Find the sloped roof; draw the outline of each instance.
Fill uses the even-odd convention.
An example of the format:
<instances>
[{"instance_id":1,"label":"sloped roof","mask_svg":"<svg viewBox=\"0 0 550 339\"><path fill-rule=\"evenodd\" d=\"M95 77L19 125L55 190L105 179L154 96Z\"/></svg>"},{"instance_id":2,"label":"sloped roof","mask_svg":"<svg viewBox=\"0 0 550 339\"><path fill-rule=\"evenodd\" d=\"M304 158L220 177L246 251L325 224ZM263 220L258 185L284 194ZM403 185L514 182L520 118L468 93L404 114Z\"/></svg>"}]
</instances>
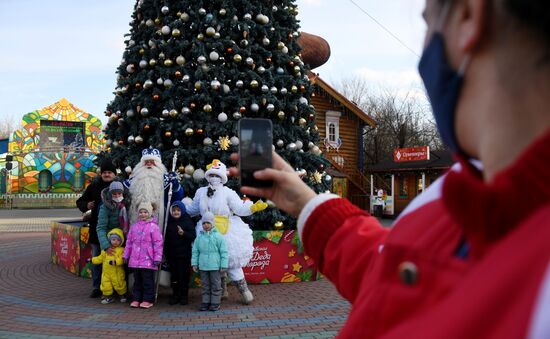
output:
<instances>
[{"instance_id":1,"label":"sloped roof","mask_svg":"<svg viewBox=\"0 0 550 339\"><path fill-rule=\"evenodd\" d=\"M370 126L375 127L376 123L374 119L361 109L355 104L349 100L342 94L335 89L319 77L320 76L309 71L308 75L311 83L318 86L322 89L328 94L336 100L344 107Z\"/></svg>"},{"instance_id":2,"label":"sloped roof","mask_svg":"<svg viewBox=\"0 0 550 339\"><path fill-rule=\"evenodd\" d=\"M414 171L426 169L447 169L451 167L454 162L455 162L451 153L447 150L430 151L430 160L402 162L395 162L392 160L387 160L371 166L367 168L367 172L377 172L400 171Z\"/></svg>"}]
</instances>

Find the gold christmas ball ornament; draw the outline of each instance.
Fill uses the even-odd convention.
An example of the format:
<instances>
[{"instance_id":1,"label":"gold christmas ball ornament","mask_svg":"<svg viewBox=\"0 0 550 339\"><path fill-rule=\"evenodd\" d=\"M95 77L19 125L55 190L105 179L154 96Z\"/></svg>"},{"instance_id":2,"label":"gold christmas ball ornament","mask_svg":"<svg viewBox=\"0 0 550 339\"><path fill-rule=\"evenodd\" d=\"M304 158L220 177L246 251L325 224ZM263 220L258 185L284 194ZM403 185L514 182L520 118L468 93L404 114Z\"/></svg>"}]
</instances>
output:
<instances>
[{"instance_id":1,"label":"gold christmas ball ornament","mask_svg":"<svg viewBox=\"0 0 550 339\"><path fill-rule=\"evenodd\" d=\"M144 55L145 51L142 47L139 51L140 56L141 55Z\"/></svg>"},{"instance_id":2,"label":"gold christmas ball ornament","mask_svg":"<svg viewBox=\"0 0 550 339\"><path fill-rule=\"evenodd\" d=\"M257 80L252 80L250 83L250 87L255 89L258 88L259 84Z\"/></svg>"},{"instance_id":3,"label":"gold christmas ball ornament","mask_svg":"<svg viewBox=\"0 0 550 339\"><path fill-rule=\"evenodd\" d=\"M216 31L215 28L211 27L208 27L206 30L206 35L211 37L215 35Z\"/></svg>"},{"instance_id":4,"label":"gold christmas ball ornament","mask_svg":"<svg viewBox=\"0 0 550 339\"><path fill-rule=\"evenodd\" d=\"M179 55L176 59L176 63L181 66L182 65L184 65L186 60L185 61L185 57L181 55Z\"/></svg>"},{"instance_id":5,"label":"gold christmas ball ornament","mask_svg":"<svg viewBox=\"0 0 550 339\"><path fill-rule=\"evenodd\" d=\"M193 129L189 128L188 127L185 131L185 135L188 136L192 136L194 132Z\"/></svg>"},{"instance_id":6,"label":"gold christmas ball ornament","mask_svg":"<svg viewBox=\"0 0 550 339\"><path fill-rule=\"evenodd\" d=\"M242 56L239 54L235 54L233 58L234 61L237 62L241 62L242 60Z\"/></svg>"},{"instance_id":7,"label":"gold christmas ball ornament","mask_svg":"<svg viewBox=\"0 0 550 339\"><path fill-rule=\"evenodd\" d=\"M169 114L172 118L176 118L178 115L178 111L175 109L171 109L169 113Z\"/></svg>"},{"instance_id":8,"label":"gold christmas ball ornament","mask_svg":"<svg viewBox=\"0 0 550 339\"><path fill-rule=\"evenodd\" d=\"M298 89L298 87L294 85L291 87L291 90L293 93L297 93Z\"/></svg>"},{"instance_id":9,"label":"gold christmas ball ornament","mask_svg":"<svg viewBox=\"0 0 550 339\"><path fill-rule=\"evenodd\" d=\"M179 29L176 29L172 30L172 35L173 37L177 37L181 36L181 33Z\"/></svg>"},{"instance_id":10,"label":"gold christmas ball ornament","mask_svg":"<svg viewBox=\"0 0 550 339\"><path fill-rule=\"evenodd\" d=\"M157 62L155 59L151 59L149 62L149 65L153 67L154 66L156 66Z\"/></svg>"},{"instance_id":11,"label":"gold christmas ball ornament","mask_svg":"<svg viewBox=\"0 0 550 339\"><path fill-rule=\"evenodd\" d=\"M277 115L280 120L281 118L281 120L285 118L285 112L281 111L279 111Z\"/></svg>"},{"instance_id":12,"label":"gold christmas ball ornament","mask_svg":"<svg viewBox=\"0 0 550 339\"><path fill-rule=\"evenodd\" d=\"M197 91L201 89L202 87L202 85L200 81L196 81L198 82L195 82L194 87Z\"/></svg>"},{"instance_id":13,"label":"gold christmas ball ornament","mask_svg":"<svg viewBox=\"0 0 550 339\"><path fill-rule=\"evenodd\" d=\"M190 165L192 164L187 164L189 165L185 166L185 173L189 175L192 175L195 170L194 166Z\"/></svg>"},{"instance_id":14,"label":"gold christmas ball ornament","mask_svg":"<svg viewBox=\"0 0 550 339\"><path fill-rule=\"evenodd\" d=\"M307 122L306 119L302 118L300 118L299 121L299 125L303 127L305 126Z\"/></svg>"},{"instance_id":15,"label":"gold christmas ball ornament","mask_svg":"<svg viewBox=\"0 0 550 339\"><path fill-rule=\"evenodd\" d=\"M172 135L171 131L166 131L164 135L166 136L164 137L168 137L168 138L172 136Z\"/></svg>"},{"instance_id":16,"label":"gold christmas ball ornament","mask_svg":"<svg viewBox=\"0 0 550 339\"><path fill-rule=\"evenodd\" d=\"M155 24L158 25L161 23L160 19L158 18L157 17L154 21Z\"/></svg>"},{"instance_id":17,"label":"gold christmas ball ornament","mask_svg":"<svg viewBox=\"0 0 550 339\"><path fill-rule=\"evenodd\" d=\"M279 49L283 49L285 46L286 45L282 42L278 42L277 44L277 48Z\"/></svg>"},{"instance_id":18,"label":"gold christmas ball ornament","mask_svg":"<svg viewBox=\"0 0 550 339\"><path fill-rule=\"evenodd\" d=\"M182 165L181 164L178 168L178 172L183 173L185 171L185 167Z\"/></svg>"},{"instance_id":19,"label":"gold christmas ball ornament","mask_svg":"<svg viewBox=\"0 0 550 339\"><path fill-rule=\"evenodd\" d=\"M164 65L167 67L171 67L173 64L172 60L171 59L167 59L164 61Z\"/></svg>"},{"instance_id":20,"label":"gold christmas ball ornament","mask_svg":"<svg viewBox=\"0 0 550 339\"><path fill-rule=\"evenodd\" d=\"M278 230L282 229L283 227L284 229L284 225L282 221L278 221L274 223L274 228Z\"/></svg>"},{"instance_id":21,"label":"gold christmas ball ornament","mask_svg":"<svg viewBox=\"0 0 550 339\"><path fill-rule=\"evenodd\" d=\"M212 106L209 104L205 104L203 108L204 112L208 113L212 112Z\"/></svg>"}]
</instances>

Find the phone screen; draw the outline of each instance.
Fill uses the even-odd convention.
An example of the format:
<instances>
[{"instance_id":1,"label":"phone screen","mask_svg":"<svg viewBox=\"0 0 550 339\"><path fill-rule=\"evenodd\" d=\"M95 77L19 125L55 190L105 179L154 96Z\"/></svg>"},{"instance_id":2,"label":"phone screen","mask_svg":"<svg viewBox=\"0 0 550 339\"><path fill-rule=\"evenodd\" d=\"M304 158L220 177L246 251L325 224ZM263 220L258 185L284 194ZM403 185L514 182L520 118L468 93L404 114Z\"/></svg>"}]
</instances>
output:
<instances>
[{"instance_id":1,"label":"phone screen","mask_svg":"<svg viewBox=\"0 0 550 339\"><path fill-rule=\"evenodd\" d=\"M241 186L264 187L268 187L272 185L271 181L258 180L253 177L253 173L258 170L271 167L272 165L272 146L273 142L272 131L272 124L270 120L266 119L256 119L244 118L239 121L239 158Z\"/></svg>"}]
</instances>

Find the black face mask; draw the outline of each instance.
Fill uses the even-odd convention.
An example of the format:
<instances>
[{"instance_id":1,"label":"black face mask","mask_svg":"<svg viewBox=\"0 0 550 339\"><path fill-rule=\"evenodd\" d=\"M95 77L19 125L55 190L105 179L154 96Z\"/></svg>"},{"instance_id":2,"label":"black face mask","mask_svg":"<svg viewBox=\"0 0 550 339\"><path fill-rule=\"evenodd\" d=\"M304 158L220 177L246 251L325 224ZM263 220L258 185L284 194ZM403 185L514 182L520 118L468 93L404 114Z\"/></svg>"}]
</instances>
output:
<instances>
[{"instance_id":1,"label":"black face mask","mask_svg":"<svg viewBox=\"0 0 550 339\"><path fill-rule=\"evenodd\" d=\"M441 137L444 143L450 148L452 152L465 155L465 152L460 148L455 131L456 109L463 82L463 77L464 71L468 63L469 57L465 60L459 71L453 70L449 64L445 52L445 46L443 35L439 32L442 28L442 24L446 19L451 2L450 0L442 11L442 17L436 31L432 36L427 46L424 50L418 66L419 73L423 81L433 110L433 114Z\"/></svg>"}]
</instances>

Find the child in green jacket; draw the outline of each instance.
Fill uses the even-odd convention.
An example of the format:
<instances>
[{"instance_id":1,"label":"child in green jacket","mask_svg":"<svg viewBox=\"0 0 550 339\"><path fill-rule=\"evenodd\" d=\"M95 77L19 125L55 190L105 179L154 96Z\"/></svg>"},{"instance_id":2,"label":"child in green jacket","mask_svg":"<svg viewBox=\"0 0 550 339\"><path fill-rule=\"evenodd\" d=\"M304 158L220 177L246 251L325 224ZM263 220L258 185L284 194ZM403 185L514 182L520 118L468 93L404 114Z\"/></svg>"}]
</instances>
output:
<instances>
[{"instance_id":1,"label":"child in green jacket","mask_svg":"<svg viewBox=\"0 0 550 339\"><path fill-rule=\"evenodd\" d=\"M224 237L213 228L214 216L210 211L203 215L202 222L203 229L193 243L191 264L195 272L200 272L202 288L202 301L200 311L218 311L220 307L222 291L221 277L221 273L226 271L228 266L228 252L226 243Z\"/></svg>"}]
</instances>

